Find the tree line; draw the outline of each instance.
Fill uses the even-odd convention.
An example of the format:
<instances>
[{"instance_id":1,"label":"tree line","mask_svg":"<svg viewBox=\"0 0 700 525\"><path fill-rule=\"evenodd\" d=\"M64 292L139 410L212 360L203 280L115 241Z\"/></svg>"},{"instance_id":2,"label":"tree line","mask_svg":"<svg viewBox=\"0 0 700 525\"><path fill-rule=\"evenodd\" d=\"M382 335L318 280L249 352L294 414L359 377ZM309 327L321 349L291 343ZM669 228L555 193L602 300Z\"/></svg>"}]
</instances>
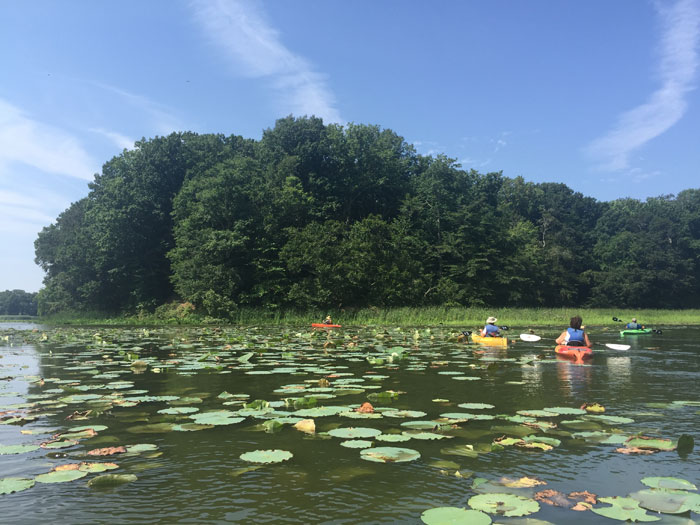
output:
<instances>
[{"instance_id":1,"label":"tree line","mask_svg":"<svg viewBox=\"0 0 700 525\"><path fill-rule=\"evenodd\" d=\"M20 289L0 291L0 315L24 315L37 316L37 293L30 293Z\"/></svg>"},{"instance_id":2,"label":"tree line","mask_svg":"<svg viewBox=\"0 0 700 525\"><path fill-rule=\"evenodd\" d=\"M447 156L423 156L394 131L370 125L324 125L321 119L288 117L277 121L258 141L241 137L183 132L136 142L135 147L109 160L90 185L88 195L68 207L35 240L36 261L47 274L37 300L42 315L67 310L94 310L114 313L153 308L173 300L188 301L207 314L222 317L240 307L289 308L445 305L484 306L540 306L697 307L700 285L700 189L688 189L675 196L600 202L558 183L538 183L465 169Z\"/></svg>"}]
</instances>

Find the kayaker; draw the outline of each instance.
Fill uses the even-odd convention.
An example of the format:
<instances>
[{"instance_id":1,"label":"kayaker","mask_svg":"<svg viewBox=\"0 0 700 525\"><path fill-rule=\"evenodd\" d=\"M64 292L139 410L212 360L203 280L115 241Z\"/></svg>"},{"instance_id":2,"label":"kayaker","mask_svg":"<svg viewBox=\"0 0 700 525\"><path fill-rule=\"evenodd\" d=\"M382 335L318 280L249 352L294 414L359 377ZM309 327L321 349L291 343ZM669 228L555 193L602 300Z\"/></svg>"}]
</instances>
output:
<instances>
[{"instance_id":1,"label":"kayaker","mask_svg":"<svg viewBox=\"0 0 700 525\"><path fill-rule=\"evenodd\" d=\"M328 315L324 320L322 323L328 325L333 324L333 322L330 315Z\"/></svg>"},{"instance_id":2,"label":"kayaker","mask_svg":"<svg viewBox=\"0 0 700 525\"><path fill-rule=\"evenodd\" d=\"M491 316L487 318L485 327L481 331L481 337L500 337L499 327L494 324L497 322L497 318Z\"/></svg>"},{"instance_id":3,"label":"kayaker","mask_svg":"<svg viewBox=\"0 0 700 525\"><path fill-rule=\"evenodd\" d=\"M644 327L644 326L638 323L636 318L632 318L631 322L626 324L626 328L636 330L645 328Z\"/></svg>"},{"instance_id":4,"label":"kayaker","mask_svg":"<svg viewBox=\"0 0 700 525\"><path fill-rule=\"evenodd\" d=\"M579 316L575 316L570 319L570 327L566 330L556 339L556 343L560 345L573 346L585 346L590 348L592 343L591 342L582 326L582 318Z\"/></svg>"}]
</instances>

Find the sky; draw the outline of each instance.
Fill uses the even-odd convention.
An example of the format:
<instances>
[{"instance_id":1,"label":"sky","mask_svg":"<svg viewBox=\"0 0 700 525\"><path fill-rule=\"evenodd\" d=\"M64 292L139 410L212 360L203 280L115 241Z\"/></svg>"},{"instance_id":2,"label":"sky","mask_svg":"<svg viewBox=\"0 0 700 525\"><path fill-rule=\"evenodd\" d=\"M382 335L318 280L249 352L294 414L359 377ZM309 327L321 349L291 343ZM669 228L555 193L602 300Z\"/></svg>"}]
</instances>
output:
<instances>
[{"instance_id":1,"label":"sky","mask_svg":"<svg viewBox=\"0 0 700 525\"><path fill-rule=\"evenodd\" d=\"M629 197L641 200L700 187L700 94L698 90L698 42L700 34L700 0L589 0L580 3L555 0L508 1L326 0L265 1L235 0L125 0L117 2L34 0L18 2L0 1L0 289L40 290L44 272L34 264L34 240L69 204L89 194L88 184L104 163L138 140L181 131L233 134L256 139L278 119L289 115L322 117L326 123L371 124L394 130L424 155L446 154L464 167L537 182L560 182L585 195L606 201Z\"/></svg>"}]
</instances>

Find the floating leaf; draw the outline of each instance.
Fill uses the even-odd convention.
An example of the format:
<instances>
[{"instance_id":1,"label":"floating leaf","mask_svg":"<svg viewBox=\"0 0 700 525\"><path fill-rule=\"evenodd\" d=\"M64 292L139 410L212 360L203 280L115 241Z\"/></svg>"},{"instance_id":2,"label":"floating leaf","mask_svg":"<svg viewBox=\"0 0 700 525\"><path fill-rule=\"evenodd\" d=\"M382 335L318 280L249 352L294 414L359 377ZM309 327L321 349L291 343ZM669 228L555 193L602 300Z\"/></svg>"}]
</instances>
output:
<instances>
[{"instance_id":1,"label":"floating leaf","mask_svg":"<svg viewBox=\"0 0 700 525\"><path fill-rule=\"evenodd\" d=\"M696 512L700 510L700 495L695 493L687 492L682 490L662 489L653 488L638 491L629 495L629 497L639 502L639 505L643 508L657 512L672 514L680 514L692 510Z\"/></svg>"},{"instance_id":2,"label":"floating leaf","mask_svg":"<svg viewBox=\"0 0 700 525\"><path fill-rule=\"evenodd\" d=\"M531 514L538 511L540 507L538 502L532 499L504 493L491 493L487 494L481 494L474 496L469 499L468 503L472 508L486 512L510 517L513 516L523 516Z\"/></svg>"},{"instance_id":3,"label":"floating leaf","mask_svg":"<svg viewBox=\"0 0 700 525\"><path fill-rule=\"evenodd\" d=\"M98 476L88 481L87 485L92 488L103 488L112 487L135 481L138 479L136 475L132 474L107 474Z\"/></svg>"},{"instance_id":4,"label":"floating leaf","mask_svg":"<svg viewBox=\"0 0 700 525\"><path fill-rule=\"evenodd\" d=\"M124 453L128 450L123 446L119 446L115 447L109 447L91 450L87 452L88 455L97 456L103 456L116 454L120 453Z\"/></svg>"},{"instance_id":5,"label":"floating leaf","mask_svg":"<svg viewBox=\"0 0 700 525\"><path fill-rule=\"evenodd\" d=\"M180 406L182 407L174 407L158 410L158 413L170 415L187 414L198 412L199 410L198 408L194 407Z\"/></svg>"},{"instance_id":6,"label":"floating leaf","mask_svg":"<svg viewBox=\"0 0 700 525\"><path fill-rule=\"evenodd\" d=\"M376 436L376 440L384 442L403 442L411 440L411 436L403 434L383 434Z\"/></svg>"},{"instance_id":7,"label":"floating leaf","mask_svg":"<svg viewBox=\"0 0 700 525\"><path fill-rule=\"evenodd\" d=\"M645 477L640 481L645 485L652 488L674 489L681 490L697 490L697 487L692 483L683 479L671 477Z\"/></svg>"},{"instance_id":8,"label":"floating leaf","mask_svg":"<svg viewBox=\"0 0 700 525\"><path fill-rule=\"evenodd\" d=\"M458 405L458 407L463 408L468 410L477 409L490 409L494 408L494 405L483 403L463 403Z\"/></svg>"},{"instance_id":9,"label":"floating leaf","mask_svg":"<svg viewBox=\"0 0 700 525\"><path fill-rule=\"evenodd\" d=\"M0 455L8 455L19 454L36 450L41 447L34 445L0 445Z\"/></svg>"},{"instance_id":10,"label":"floating leaf","mask_svg":"<svg viewBox=\"0 0 700 525\"><path fill-rule=\"evenodd\" d=\"M478 510L468 510L463 508L453 507L439 507L423 511L421 519L426 525L488 525L493 522L488 515Z\"/></svg>"},{"instance_id":11,"label":"floating leaf","mask_svg":"<svg viewBox=\"0 0 700 525\"><path fill-rule=\"evenodd\" d=\"M54 471L36 476L35 481L42 483L54 483L69 482L86 476L87 472L76 470L65 470L61 471Z\"/></svg>"},{"instance_id":12,"label":"floating leaf","mask_svg":"<svg viewBox=\"0 0 700 525\"><path fill-rule=\"evenodd\" d=\"M597 508L593 507L590 510L597 514L613 519L624 521L643 521L647 522L660 520L661 518L647 514L645 510L640 507L637 500L627 497L605 497L598 500L603 503L608 503L612 506L606 507L601 507Z\"/></svg>"},{"instance_id":13,"label":"floating leaf","mask_svg":"<svg viewBox=\"0 0 700 525\"><path fill-rule=\"evenodd\" d=\"M371 447L374 443L372 441L362 440L347 440L340 443L342 447L351 448L358 448L363 449Z\"/></svg>"},{"instance_id":14,"label":"floating leaf","mask_svg":"<svg viewBox=\"0 0 700 525\"><path fill-rule=\"evenodd\" d=\"M629 448L635 448L659 451L671 451L676 448L676 444L671 439L660 439L642 436L634 437L627 440L626 445Z\"/></svg>"},{"instance_id":15,"label":"floating leaf","mask_svg":"<svg viewBox=\"0 0 700 525\"><path fill-rule=\"evenodd\" d=\"M679 438L677 446L677 451L679 455L684 456L689 454L693 451L694 445L694 438L690 435L686 434L682 434Z\"/></svg>"},{"instance_id":16,"label":"floating leaf","mask_svg":"<svg viewBox=\"0 0 700 525\"><path fill-rule=\"evenodd\" d=\"M242 460L255 463L276 463L288 460L294 456L291 452L283 450L276 449L274 450L258 450L244 453L239 456Z\"/></svg>"},{"instance_id":17,"label":"floating leaf","mask_svg":"<svg viewBox=\"0 0 700 525\"><path fill-rule=\"evenodd\" d=\"M9 494L26 490L34 486L35 482L35 479L30 479L15 477L9 477L0 479L0 495L5 494Z\"/></svg>"},{"instance_id":18,"label":"floating leaf","mask_svg":"<svg viewBox=\"0 0 700 525\"><path fill-rule=\"evenodd\" d=\"M420 453L417 451L412 449L395 447L376 447L378 448L365 449L361 451L360 455L361 459L369 461L387 463L412 461L420 458Z\"/></svg>"}]
</instances>

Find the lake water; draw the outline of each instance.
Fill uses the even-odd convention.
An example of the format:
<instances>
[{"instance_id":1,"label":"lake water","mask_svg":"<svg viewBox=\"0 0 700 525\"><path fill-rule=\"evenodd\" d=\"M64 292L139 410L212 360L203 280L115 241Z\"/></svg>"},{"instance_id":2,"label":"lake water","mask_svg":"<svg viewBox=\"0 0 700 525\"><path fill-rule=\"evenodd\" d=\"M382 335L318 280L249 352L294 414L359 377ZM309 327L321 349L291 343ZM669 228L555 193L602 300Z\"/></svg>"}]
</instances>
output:
<instances>
[{"instance_id":1,"label":"lake water","mask_svg":"<svg viewBox=\"0 0 700 525\"><path fill-rule=\"evenodd\" d=\"M532 498L539 490L588 491L601 497L622 496L647 488L639 481L646 477L667 476L700 482L699 446L687 455L674 450L645 454L618 453L627 438L636 435L675 440L686 433L698 440L700 336L699 327L673 327L659 334L621 338L616 331L588 328L595 343L629 343L629 351L612 351L599 344L591 361L581 366L553 356L554 329L537 330L544 339L536 343L516 342L503 350L456 343L450 330L351 328L313 334L308 328L235 327L170 329L50 328L21 323L0 329L0 445L42 445L47 447L0 455L0 478L17 477L31 480L63 464L86 462L111 462L119 468L60 483L37 483L26 490L0 496L1 523L420 523L421 512L437 506L467 507L472 495L499 492ZM540 510L527 517L553 523L615 523L601 515L540 503ZM418 452L417 460L387 463L363 460L363 447L401 447ZM275 448L293 454L284 462L263 464L242 460L242 453ZM134 474L137 479L118 486L87 485L103 474ZM576 412L585 403L601 403L612 420ZM52 435L83 427L98 429L93 437L76 436L70 441ZM552 450L525 448L522 436L544 437ZM369 443L345 443L336 430L348 427L374 429L347 432ZM664 514L658 523L693 523L700 515L692 513L676 517ZM310 435L292 427L300 419L314 419L316 432ZM524 477L547 483L529 489L506 486ZM97 449L124 446L127 452L98 456L86 454ZM492 515L494 523L527 523L524 519ZM208 419L202 413L226 410L229 420ZM364 402L372 403L374 414L361 414L354 410ZM491 445L503 437L519 438L501 448Z\"/></svg>"}]
</instances>

